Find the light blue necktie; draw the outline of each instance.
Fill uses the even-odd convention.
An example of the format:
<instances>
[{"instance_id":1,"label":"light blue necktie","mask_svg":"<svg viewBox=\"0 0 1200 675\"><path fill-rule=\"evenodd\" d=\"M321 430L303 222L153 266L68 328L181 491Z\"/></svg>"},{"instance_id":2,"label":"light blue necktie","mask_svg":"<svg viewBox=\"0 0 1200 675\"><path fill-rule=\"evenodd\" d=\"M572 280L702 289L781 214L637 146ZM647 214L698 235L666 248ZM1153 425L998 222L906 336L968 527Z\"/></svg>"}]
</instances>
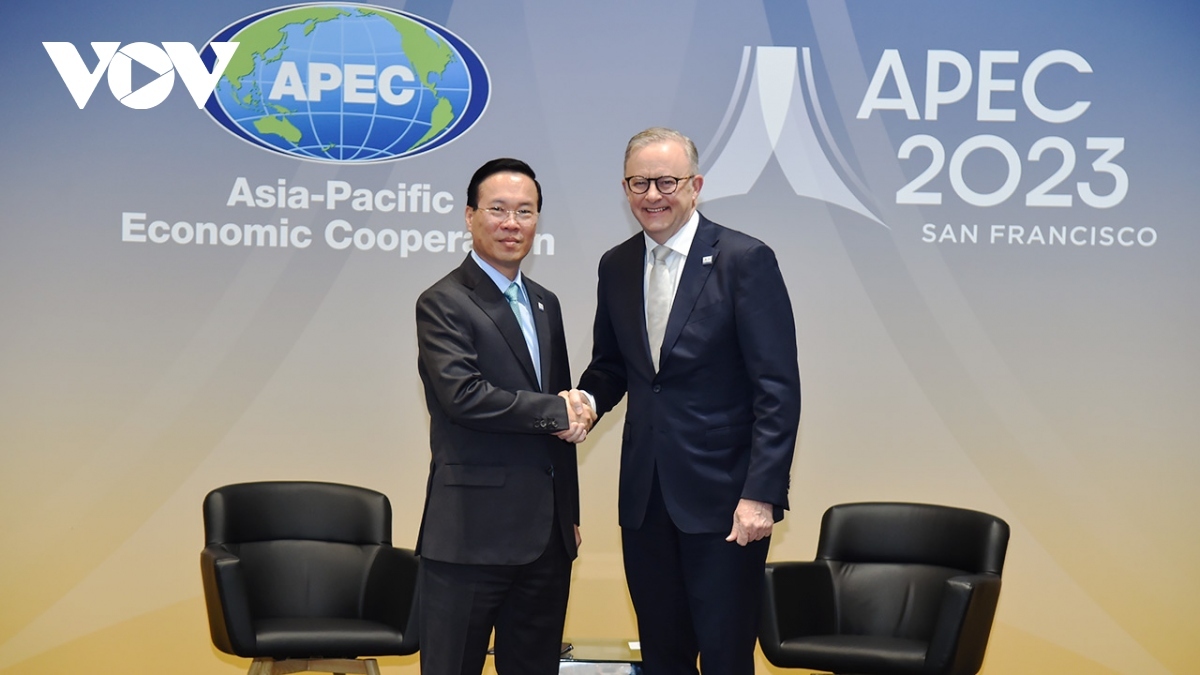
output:
<instances>
[{"instance_id":1,"label":"light blue necktie","mask_svg":"<svg viewBox=\"0 0 1200 675\"><path fill-rule=\"evenodd\" d=\"M505 290L504 294L521 327L533 363L540 388L541 372L536 333L530 308L520 300L520 288L514 280Z\"/></svg>"}]
</instances>

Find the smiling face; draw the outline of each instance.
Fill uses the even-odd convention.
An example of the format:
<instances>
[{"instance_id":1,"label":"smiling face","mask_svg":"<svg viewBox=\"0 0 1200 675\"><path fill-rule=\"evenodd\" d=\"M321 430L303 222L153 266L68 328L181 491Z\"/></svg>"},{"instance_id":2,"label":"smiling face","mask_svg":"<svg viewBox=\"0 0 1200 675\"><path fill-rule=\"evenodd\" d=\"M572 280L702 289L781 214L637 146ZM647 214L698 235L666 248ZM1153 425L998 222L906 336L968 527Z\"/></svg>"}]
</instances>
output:
<instances>
[{"instance_id":1,"label":"smiling face","mask_svg":"<svg viewBox=\"0 0 1200 675\"><path fill-rule=\"evenodd\" d=\"M695 175L691 180L680 181L674 193L664 195L659 192L656 184L652 181L648 190L642 194L634 194L623 180L623 186L632 212L646 234L657 243L662 244L677 232L689 219L695 210L699 193L703 183L703 176ZM695 173L689 161L687 153L682 143L672 140L664 140L651 143L632 151L625 162L625 176L638 176L653 179L666 175L681 178Z\"/></svg>"},{"instance_id":2,"label":"smiling face","mask_svg":"<svg viewBox=\"0 0 1200 675\"><path fill-rule=\"evenodd\" d=\"M479 184L477 204L479 208L466 207L465 215L467 227L472 236L472 245L478 256L510 279L515 279L521 262L531 249L537 223L536 215L527 222L521 222L508 212L523 209L537 212L537 189L533 180L524 174L513 172L501 172L490 176ZM486 209L497 208L503 210L502 216L497 216Z\"/></svg>"}]
</instances>

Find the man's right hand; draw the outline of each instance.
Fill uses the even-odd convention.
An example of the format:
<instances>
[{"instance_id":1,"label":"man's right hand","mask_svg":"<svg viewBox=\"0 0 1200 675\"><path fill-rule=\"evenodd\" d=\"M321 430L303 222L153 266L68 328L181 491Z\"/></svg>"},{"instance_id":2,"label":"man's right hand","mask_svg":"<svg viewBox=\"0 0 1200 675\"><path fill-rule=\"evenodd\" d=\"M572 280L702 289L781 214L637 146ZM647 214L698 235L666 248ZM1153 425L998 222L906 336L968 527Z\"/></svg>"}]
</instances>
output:
<instances>
[{"instance_id":1,"label":"man's right hand","mask_svg":"<svg viewBox=\"0 0 1200 675\"><path fill-rule=\"evenodd\" d=\"M566 403L570 428L556 433L558 438L571 443L579 443L586 439L588 433L598 418L592 409L586 397L577 388L569 391L563 391L557 394L565 399Z\"/></svg>"}]
</instances>

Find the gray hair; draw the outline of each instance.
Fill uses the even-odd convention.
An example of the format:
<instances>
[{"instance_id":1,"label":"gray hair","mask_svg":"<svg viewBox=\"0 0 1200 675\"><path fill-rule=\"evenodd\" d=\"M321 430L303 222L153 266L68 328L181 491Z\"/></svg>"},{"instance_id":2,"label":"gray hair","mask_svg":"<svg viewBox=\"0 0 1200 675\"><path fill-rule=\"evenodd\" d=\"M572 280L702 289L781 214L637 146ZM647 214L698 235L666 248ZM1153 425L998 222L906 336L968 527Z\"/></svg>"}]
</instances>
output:
<instances>
[{"instance_id":1,"label":"gray hair","mask_svg":"<svg viewBox=\"0 0 1200 675\"><path fill-rule=\"evenodd\" d=\"M627 163L634 152L651 144L661 142L678 142L685 150L689 163L689 171L694 174L699 172L697 148L692 140L680 132L666 127L651 127L633 136L629 141L625 152L624 161Z\"/></svg>"}]
</instances>

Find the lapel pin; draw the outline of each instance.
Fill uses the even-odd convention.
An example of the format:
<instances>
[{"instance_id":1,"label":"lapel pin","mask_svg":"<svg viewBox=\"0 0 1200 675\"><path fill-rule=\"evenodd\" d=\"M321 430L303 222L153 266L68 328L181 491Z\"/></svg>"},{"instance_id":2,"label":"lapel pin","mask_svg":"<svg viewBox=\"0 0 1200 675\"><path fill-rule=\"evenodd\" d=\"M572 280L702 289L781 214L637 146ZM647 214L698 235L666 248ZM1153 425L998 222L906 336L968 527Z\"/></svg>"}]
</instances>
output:
<instances>
[{"instance_id":1,"label":"lapel pin","mask_svg":"<svg viewBox=\"0 0 1200 675\"><path fill-rule=\"evenodd\" d=\"M540 311L544 311L544 306L542 302L540 301L536 304L538 304L538 308Z\"/></svg>"},{"instance_id":2,"label":"lapel pin","mask_svg":"<svg viewBox=\"0 0 1200 675\"><path fill-rule=\"evenodd\" d=\"M702 258L702 266L711 266L713 263L713 255L707 255Z\"/></svg>"}]
</instances>

